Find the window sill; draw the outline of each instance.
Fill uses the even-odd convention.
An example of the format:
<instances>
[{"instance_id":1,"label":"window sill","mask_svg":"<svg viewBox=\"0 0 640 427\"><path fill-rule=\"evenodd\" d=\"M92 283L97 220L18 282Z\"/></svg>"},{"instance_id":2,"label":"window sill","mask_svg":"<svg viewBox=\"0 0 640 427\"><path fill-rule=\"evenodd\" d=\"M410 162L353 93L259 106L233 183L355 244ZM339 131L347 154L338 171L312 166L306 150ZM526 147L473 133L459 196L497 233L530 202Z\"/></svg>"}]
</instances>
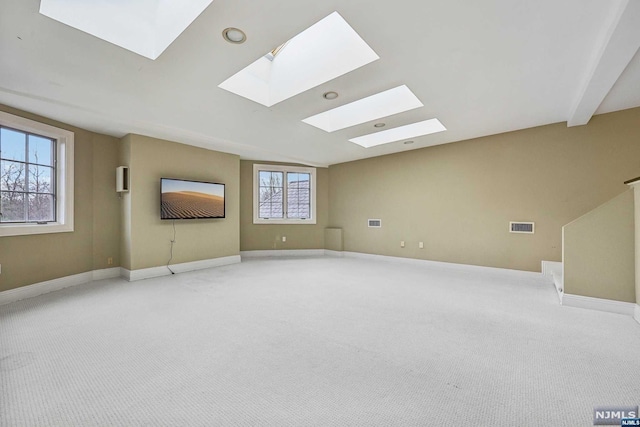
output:
<instances>
[{"instance_id":1,"label":"window sill","mask_svg":"<svg viewBox=\"0 0 640 427\"><path fill-rule=\"evenodd\" d=\"M52 223L46 224L4 224L0 225L0 237L17 236L28 235L70 232L74 231L72 224Z\"/></svg>"},{"instance_id":2,"label":"window sill","mask_svg":"<svg viewBox=\"0 0 640 427\"><path fill-rule=\"evenodd\" d=\"M317 220L313 219L301 220L290 219L254 219L253 224L260 224L291 225L315 225Z\"/></svg>"}]
</instances>

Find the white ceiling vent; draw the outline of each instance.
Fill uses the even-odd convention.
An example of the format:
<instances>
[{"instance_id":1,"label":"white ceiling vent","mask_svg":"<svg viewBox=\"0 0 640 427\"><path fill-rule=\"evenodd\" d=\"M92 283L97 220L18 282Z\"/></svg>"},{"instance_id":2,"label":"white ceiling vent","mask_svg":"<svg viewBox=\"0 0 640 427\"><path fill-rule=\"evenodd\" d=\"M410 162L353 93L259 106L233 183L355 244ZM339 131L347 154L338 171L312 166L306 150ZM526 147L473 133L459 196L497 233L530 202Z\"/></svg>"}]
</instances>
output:
<instances>
[{"instance_id":1,"label":"white ceiling vent","mask_svg":"<svg viewBox=\"0 0 640 427\"><path fill-rule=\"evenodd\" d=\"M534 222L530 222L512 221L511 223L510 221L509 231L512 233L519 233L534 234Z\"/></svg>"},{"instance_id":2,"label":"white ceiling vent","mask_svg":"<svg viewBox=\"0 0 640 427\"><path fill-rule=\"evenodd\" d=\"M373 228L381 228L381 219L368 219L368 227Z\"/></svg>"}]
</instances>

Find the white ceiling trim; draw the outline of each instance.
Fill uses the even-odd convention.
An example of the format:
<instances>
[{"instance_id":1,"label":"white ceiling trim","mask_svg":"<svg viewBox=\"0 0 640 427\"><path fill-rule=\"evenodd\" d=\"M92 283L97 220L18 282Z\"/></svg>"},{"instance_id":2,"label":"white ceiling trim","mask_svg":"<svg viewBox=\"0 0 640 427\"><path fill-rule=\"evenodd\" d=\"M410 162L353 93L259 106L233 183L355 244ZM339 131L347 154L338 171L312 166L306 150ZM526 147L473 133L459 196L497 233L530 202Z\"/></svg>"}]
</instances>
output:
<instances>
[{"instance_id":1,"label":"white ceiling trim","mask_svg":"<svg viewBox=\"0 0 640 427\"><path fill-rule=\"evenodd\" d=\"M568 127L587 124L634 56L640 47L640 1L634 0L622 0L605 35L601 48L596 51L596 55L592 64L587 71L585 79L581 87L567 122Z\"/></svg>"}]
</instances>

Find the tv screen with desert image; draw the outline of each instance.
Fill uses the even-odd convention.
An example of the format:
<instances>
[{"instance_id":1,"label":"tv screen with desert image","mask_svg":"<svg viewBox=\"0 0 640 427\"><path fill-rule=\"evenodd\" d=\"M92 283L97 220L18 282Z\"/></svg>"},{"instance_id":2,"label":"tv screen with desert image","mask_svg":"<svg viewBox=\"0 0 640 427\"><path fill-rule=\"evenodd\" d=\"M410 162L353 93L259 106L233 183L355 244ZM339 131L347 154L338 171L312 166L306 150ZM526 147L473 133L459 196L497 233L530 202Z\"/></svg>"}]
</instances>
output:
<instances>
[{"instance_id":1,"label":"tv screen with desert image","mask_svg":"<svg viewBox=\"0 0 640 427\"><path fill-rule=\"evenodd\" d=\"M185 180L165 178L161 178L161 219L165 220L182 219L211 218L225 218L225 188L224 184L207 182Z\"/></svg>"}]
</instances>

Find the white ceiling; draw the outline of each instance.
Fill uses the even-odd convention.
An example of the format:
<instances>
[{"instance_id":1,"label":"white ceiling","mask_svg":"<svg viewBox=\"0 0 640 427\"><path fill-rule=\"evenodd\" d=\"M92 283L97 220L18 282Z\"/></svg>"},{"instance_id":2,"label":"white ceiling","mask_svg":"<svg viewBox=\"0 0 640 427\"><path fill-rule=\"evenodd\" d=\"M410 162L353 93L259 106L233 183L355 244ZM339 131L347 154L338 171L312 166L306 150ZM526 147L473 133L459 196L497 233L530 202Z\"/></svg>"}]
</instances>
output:
<instances>
[{"instance_id":1,"label":"white ceiling","mask_svg":"<svg viewBox=\"0 0 640 427\"><path fill-rule=\"evenodd\" d=\"M0 5L0 102L80 127L120 137L132 132L237 154L246 159L297 162L321 166L558 122L580 125L586 123L592 115L640 106L640 0L485 0L399 0L392 2L377 0L349 0L313 2L294 0L216 0L154 61L38 14L39 0L1 0ZM218 85L236 72L336 10L377 53L380 59L269 108L221 89ZM425 106L379 120L387 125L376 129L371 122L328 133L300 120L405 83ZM437 117L448 131L416 138L412 146L398 142L365 149L348 141L355 137ZM222 40L222 30L231 26L240 28L247 33L247 42L236 46ZM331 102L321 96L329 90L341 95Z\"/></svg>"}]
</instances>

